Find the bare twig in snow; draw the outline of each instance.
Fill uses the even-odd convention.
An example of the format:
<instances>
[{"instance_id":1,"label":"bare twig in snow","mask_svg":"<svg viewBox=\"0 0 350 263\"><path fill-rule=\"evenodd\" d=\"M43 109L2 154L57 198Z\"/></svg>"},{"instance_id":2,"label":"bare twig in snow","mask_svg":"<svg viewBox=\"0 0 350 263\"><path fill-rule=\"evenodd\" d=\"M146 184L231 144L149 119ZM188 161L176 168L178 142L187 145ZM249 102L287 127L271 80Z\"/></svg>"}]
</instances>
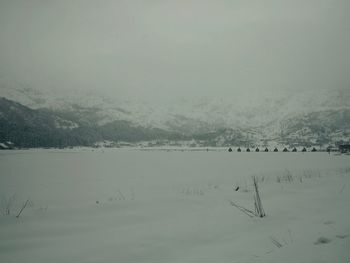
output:
<instances>
[{"instance_id":1,"label":"bare twig in snow","mask_svg":"<svg viewBox=\"0 0 350 263\"><path fill-rule=\"evenodd\" d=\"M230 204L238 209L242 212L250 217L253 217L257 215L252 211L248 209L238 205L233 202L234 201L229 200Z\"/></svg>"},{"instance_id":2,"label":"bare twig in snow","mask_svg":"<svg viewBox=\"0 0 350 263\"><path fill-rule=\"evenodd\" d=\"M119 195L120 195L122 200L126 200L126 199L122 192L118 189L117 192L118 190Z\"/></svg>"},{"instance_id":3,"label":"bare twig in snow","mask_svg":"<svg viewBox=\"0 0 350 263\"><path fill-rule=\"evenodd\" d=\"M255 209L257 216L261 217L265 217L266 215L264 210L263 207L258 188L258 184L257 180L255 176L253 176L253 181L255 192L254 199Z\"/></svg>"},{"instance_id":4,"label":"bare twig in snow","mask_svg":"<svg viewBox=\"0 0 350 263\"><path fill-rule=\"evenodd\" d=\"M277 240L277 239L272 236L271 235L270 239L273 244L277 247L280 248L284 246Z\"/></svg>"},{"instance_id":5,"label":"bare twig in snow","mask_svg":"<svg viewBox=\"0 0 350 263\"><path fill-rule=\"evenodd\" d=\"M343 184L342 188L340 189L339 193L342 193L344 190L346 186L346 184Z\"/></svg>"},{"instance_id":6,"label":"bare twig in snow","mask_svg":"<svg viewBox=\"0 0 350 263\"><path fill-rule=\"evenodd\" d=\"M24 204L16 217L16 218L20 218L19 217L28 204L30 200L28 198Z\"/></svg>"}]
</instances>

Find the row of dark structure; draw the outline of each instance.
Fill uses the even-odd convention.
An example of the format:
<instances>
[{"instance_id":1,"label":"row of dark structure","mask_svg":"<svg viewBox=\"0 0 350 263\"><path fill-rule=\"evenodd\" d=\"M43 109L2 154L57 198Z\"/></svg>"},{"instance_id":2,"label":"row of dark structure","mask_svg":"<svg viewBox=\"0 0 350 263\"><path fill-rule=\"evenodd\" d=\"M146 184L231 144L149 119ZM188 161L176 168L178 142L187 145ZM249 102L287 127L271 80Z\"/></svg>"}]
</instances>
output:
<instances>
[{"instance_id":1,"label":"row of dark structure","mask_svg":"<svg viewBox=\"0 0 350 263\"><path fill-rule=\"evenodd\" d=\"M289 149L285 147L282 151L283 152L288 152L290 151ZM279 152L278 148L276 146L273 150L273 152ZM296 152L298 151L297 148L294 147L291 151L291 152ZM317 152L317 150L314 146L311 150L311 152ZM249 152L254 151L249 148L248 148L244 151ZM264 152L268 152L271 151L267 148L266 148L262 151ZM305 147L300 151L303 152L307 152L307 150ZM258 146L255 150L255 152L260 152L260 150ZM237 150L237 152L242 152L242 149L239 147ZM231 152L233 151L232 148L229 148L228 151Z\"/></svg>"}]
</instances>

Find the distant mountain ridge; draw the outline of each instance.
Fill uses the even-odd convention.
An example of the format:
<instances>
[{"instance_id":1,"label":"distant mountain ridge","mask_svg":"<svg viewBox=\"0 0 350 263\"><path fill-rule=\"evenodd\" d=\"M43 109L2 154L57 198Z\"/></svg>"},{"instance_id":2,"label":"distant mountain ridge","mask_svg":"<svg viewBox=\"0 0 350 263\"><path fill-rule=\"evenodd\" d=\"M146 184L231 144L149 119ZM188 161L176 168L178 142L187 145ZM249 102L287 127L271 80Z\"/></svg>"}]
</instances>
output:
<instances>
[{"instance_id":1,"label":"distant mountain ridge","mask_svg":"<svg viewBox=\"0 0 350 263\"><path fill-rule=\"evenodd\" d=\"M237 98L231 100L200 98L196 100L184 100L162 105L135 101L117 100L91 94L74 93L61 97L56 94L40 92L24 85L0 82L0 114L0 142L12 141L19 147L62 147L83 145L90 146L106 141L116 145L122 142L126 142L136 145L175 145L206 146L262 146L282 144L291 146L318 146L333 145L341 140L345 141L349 140L350 130L350 119L349 92L343 91L313 94L304 93L286 97L260 99L259 97L254 98L246 105Z\"/></svg>"},{"instance_id":2,"label":"distant mountain ridge","mask_svg":"<svg viewBox=\"0 0 350 263\"><path fill-rule=\"evenodd\" d=\"M97 126L80 118L79 113L78 115L70 114L44 109L31 109L19 103L2 98L0 98L0 142L5 142L9 141L14 143L14 146L23 148L34 147L57 147L80 146L93 146L98 142L106 140L116 142L120 141L129 142L134 142L154 140L158 139L169 140L178 140L185 137L175 133L169 132L156 128L147 128L134 125L127 121L114 121L101 126Z\"/></svg>"}]
</instances>

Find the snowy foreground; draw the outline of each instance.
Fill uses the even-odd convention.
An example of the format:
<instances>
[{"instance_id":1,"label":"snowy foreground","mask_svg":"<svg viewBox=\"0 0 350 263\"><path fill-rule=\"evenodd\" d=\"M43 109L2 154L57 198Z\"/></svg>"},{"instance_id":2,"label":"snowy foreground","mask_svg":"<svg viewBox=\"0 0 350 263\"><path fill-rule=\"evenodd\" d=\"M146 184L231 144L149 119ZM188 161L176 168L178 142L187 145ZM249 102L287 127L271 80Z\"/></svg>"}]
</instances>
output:
<instances>
[{"instance_id":1,"label":"snowy foreground","mask_svg":"<svg viewBox=\"0 0 350 263\"><path fill-rule=\"evenodd\" d=\"M219 151L144 151L133 149L107 149L0 151L0 262L48 263L53 262L150 262L154 263L183 262L330 262L350 262L350 156L319 153L233 153ZM230 204L230 200L248 209L254 209L253 198L252 176L257 176L263 205L267 214L265 218L250 217ZM20 216L16 217L22 205L29 197L30 201ZM6 215L7 207L11 215Z\"/></svg>"}]
</instances>

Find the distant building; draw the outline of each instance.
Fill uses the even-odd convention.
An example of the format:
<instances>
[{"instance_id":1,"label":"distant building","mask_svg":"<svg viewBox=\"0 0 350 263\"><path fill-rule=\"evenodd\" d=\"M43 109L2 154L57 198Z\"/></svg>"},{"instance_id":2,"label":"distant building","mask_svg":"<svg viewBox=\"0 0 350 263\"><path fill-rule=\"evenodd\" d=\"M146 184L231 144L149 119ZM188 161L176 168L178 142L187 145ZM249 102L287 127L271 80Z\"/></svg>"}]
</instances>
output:
<instances>
[{"instance_id":1,"label":"distant building","mask_svg":"<svg viewBox=\"0 0 350 263\"><path fill-rule=\"evenodd\" d=\"M326 150L329 154L331 152L337 151L337 149L331 146L328 146L326 149ZM340 149L339 148L339 150L340 150Z\"/></svg>"},{"instance_id":2,"label":"distant building","mask_svg":"<svg viewBox=\"0 0 350 263\"><path fill-rule=\"evenodd\" d=\"M285 147L283 150L283 152L289 152L289 150Z\"/></svg>"},{"instance_id":3,"label":"distant building","mask_svg":"<svg viewBox=\"0 0 350 263\"><path fill-rule=\"evenodd\" d=\"M276 146L273 151L276 152L278 152L278 148Z\"/></svg>"},{"instance_id":4,"label":"distant building","mask_svg":"<svg viewBox=\"0 0 350 263\"><path fill-rule=\"evenodd\" d=\"M312 152L317 152L316 148L314 146L311 151Z\"/></svg>"},{"instance_id":5,"label":"distant building","mask_svg":"<svg viewBox=\"0 0 350 263\"><path fill-rule=\"evenodd\" d=\"M250 148L247 148L246 151L249 152L250 152Z\"/></svg>"},{"instance_id":6,"label":"distant building","mask_svg":"<svg viewBox=\"0 0 350 263\"><path fill-rule=\"evenodd\" d=\"M269 152L269 149L267 148L266 147L264 151L266 152Z\"/></svg>"},{"instance_id":7,"label":"distant building","mask_svg":"<svg viewBox=\"0 0 350 263\"><path fill-rule=\"evenodd\" d=\"M294 147L292 151L293 152L297 152L297 149Z\"/></svg>"},{"instance_id":8,"label":"distant building","mask_svg":"<svg viewBox=\"0 0 350 263\"><path fill-rule=\"evenodd\" d=\"M342 144L337 147L339 147L339 151L342 153L346 153L350 152L350 144Z\"/></svg>"},{"instance_id":9,"label":"distant building","mask_svg":"<svg viewBox=\"0 0 350 263\"><path fill-rule=\"evenodd\" d=\"M302 150L302 152L307 152L307 148L306 150L305 146Z\"/></svg>"},{"instance_id":10,"label":"distant building","mask_svg":"<svg viewBox=\"0 0 350 263\"><path fill-rule=\"evenodd\" d=\"M239 147L237 150L237 152L241 152L241 148Z\"/></svg>"},{"instance_id":11,"label":"distant building","mask_svg":"<svg viewBox=\"0 0 350 263\"><path fill-rule=\"evenodd\" d=\"M232 148L230 147L228 150L228 152L232 152Z\"/></svg>"},{"instance_id":12,"label":"distant building","mask_svg":"<svg viewBox=\"0 0 350 263\"><path fill-rule=\"evenodd\" d=\"M259 152L260 151L258 147L254 150L257 152Z\"/></svg>"}]
</instances>

